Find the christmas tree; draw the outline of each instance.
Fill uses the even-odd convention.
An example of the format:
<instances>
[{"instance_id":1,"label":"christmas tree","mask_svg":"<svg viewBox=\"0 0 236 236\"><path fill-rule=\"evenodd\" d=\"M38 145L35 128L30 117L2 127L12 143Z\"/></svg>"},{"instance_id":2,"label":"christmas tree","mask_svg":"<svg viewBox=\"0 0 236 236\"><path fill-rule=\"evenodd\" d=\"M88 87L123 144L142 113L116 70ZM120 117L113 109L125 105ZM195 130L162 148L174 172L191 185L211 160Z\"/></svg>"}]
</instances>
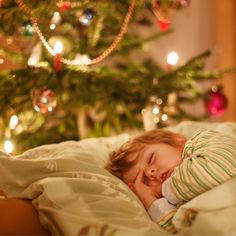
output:
<instances>
[{"instance_id":1,"label":"christmas tree","mask_svg":"<svg viewBox=\"0 0 236 236\"><path fill-rule=\"evenodd\" d=\"M14 154L32 147L47 143L54 143L71 139L77 140L82 138L96 136L107 136L120 133L128 130L161 127L186 119L191 120L201 120L212 114L218 114L225 109L227 101L223 94L219 91L203 91L197 82L204 80L215 80L228 71L205 71L205 61L211 52L207 51L200 54L178 67L173 66L177 58L175 54L170 55L169 69L160 67L150 59L143 59L133 55L132 52L143 54L144 45L170 33L171 14L188 6L189 1L171 0L154 1L134 0L112 1L102 0L98 1L86 0L77 1L43 0L39 2L27 0L2 0L0 8L0 33L10 45L18 44L21 49L20 53L5 47L0 50L0 56L12 59L20 65L18 69L0 72L0 134L2 145L7 144L6 139L16 144ZM151 24L150 15L146 16L145 12L150 12L157 22L160 28L156 33L146 38L138 35L136 31L136 27L147 27ZM207 107L205 114L192 115L185 109L184 104L194 104L198 99L206 101Z\"/></svg>"}]
</instances>

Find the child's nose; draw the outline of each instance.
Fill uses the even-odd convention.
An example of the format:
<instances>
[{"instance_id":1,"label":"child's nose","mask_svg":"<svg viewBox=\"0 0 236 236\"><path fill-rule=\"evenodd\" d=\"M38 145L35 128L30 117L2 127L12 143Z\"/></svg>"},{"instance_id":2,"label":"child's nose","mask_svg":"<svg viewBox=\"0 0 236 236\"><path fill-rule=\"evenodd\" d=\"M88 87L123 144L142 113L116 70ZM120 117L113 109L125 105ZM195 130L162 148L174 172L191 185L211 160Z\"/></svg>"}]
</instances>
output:
<instances>
[{"instance_id":1,"label":"child's nose","mask_svg":"<svg viewBox=\"0 0 236 236\"><path fill-rule=\"evenodd\" d=\"M146 177L150 180L155 180L161 183L162 183L162 181L160 177L160 173L159 175L158 170L154 167L148 167L145 171L145 173Z\"/></svg>"},{"instance_id":2,"label":"child's nose","mask_svg":"<svg viewBox=\"0 0 236 236\"><path fill-rule=\"evenodd\" d=\"M150 167L145 170L145 175L149 178L147 179L154 180L157 174L157 171L155 167Z\"/></svg>"}]
</instances>

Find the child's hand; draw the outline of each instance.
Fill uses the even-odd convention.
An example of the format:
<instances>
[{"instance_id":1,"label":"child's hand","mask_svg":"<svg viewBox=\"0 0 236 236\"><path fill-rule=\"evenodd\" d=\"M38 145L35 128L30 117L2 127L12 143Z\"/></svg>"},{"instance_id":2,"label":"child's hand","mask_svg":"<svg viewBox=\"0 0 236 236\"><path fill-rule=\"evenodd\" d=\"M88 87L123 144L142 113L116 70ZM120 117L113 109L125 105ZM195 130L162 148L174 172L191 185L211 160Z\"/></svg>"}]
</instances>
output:
<instances>
[{"instance_id":1,"label":"child's hand","mask_svg":"<svg viewBox=\"0 0 236 236\"><path fill-rule=\"evenodd\" d=\"M146 185L145 186L144 179L144 173L142 169L140 169L138 174L136 178L134 183L132 184L128 184L128 185L140 199L142 202L146 210L151 206L151 205L157 198L154 194L150 187Z\"/></svg>"}]
</instances>

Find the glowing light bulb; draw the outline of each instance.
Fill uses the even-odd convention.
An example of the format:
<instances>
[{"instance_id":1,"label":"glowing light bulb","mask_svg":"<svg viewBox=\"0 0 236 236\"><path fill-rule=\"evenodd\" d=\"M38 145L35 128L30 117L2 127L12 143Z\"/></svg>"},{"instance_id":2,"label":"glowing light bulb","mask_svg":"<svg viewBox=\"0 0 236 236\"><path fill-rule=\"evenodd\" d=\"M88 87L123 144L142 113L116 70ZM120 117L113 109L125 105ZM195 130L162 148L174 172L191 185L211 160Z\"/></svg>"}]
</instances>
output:
<instances>
[{"instance_id":1,"label":"glowing light bulb","mask_svg":"<svg viewBox=\"0 0 236 236\"><path fill-rule=\"evenodd\" d=\"M63 49L63 45L59 40L57 41L56 41L53 48L55 53L58 54L62 53Z\"/></svg>"},{"instance_id":2,"label":"glowing light bulb","mask_svg":"<svg viewBox=\"0 0 236 236\"><path fill-rule=\"evenodd\" d=\"M18 124L19 122L19 120L17 116L16 115L12 115L10 119L9 126L10 129L14 130Z\"/></svg>"},{"instance_id":3,"label":"glowing light bulb","mask_svg":"<svg viewBox=\"0 0 236 236\"><path fill-rule=\"evenodd\" d=\"M53 30L56 28L56 24L50 24L50 29Z\"/></svg>"},{"instance_id":4,"label":"glowing light bulb","mask_svg":"<svg viewBox=\"0 0 236 236\"><path fill-rule=\"evenodd\" d=\"M179 59L179 56L177 52L173 51L171 52L167 55L167 62L168 64L173 66L176 65Z\"/></svg>"},{"instance_id":5,"label":"glowing light bulb","mask_svg":"<svg viewBox=\"0 0 236 236\"><path fill-rule=\"evenodd\" d=\"M159 106L154 106L152 110L153 114L156 115L160 112Z\"/></svg>"},{"instance_id":6,"label":"glowing light bulb","mask_svg":"<svg viewBox=\"0 0 236 236\"><path fill-rule=\"evenodd\" d=\"M13 145L11 141L10 140L6 140L4 143L4 151L9 154L13 152Z\"/></svg>"},{"instance_id":7,"label":"glowing light bulb","mask_svg":"<svg viewBox=\"0 0 236 236\"><path fill-rule=\"evenodd\" d=\"M162 114L161 119L163 121L167 121L168 119L168 115L166 114Z\"/></svg>"}]
</instances>

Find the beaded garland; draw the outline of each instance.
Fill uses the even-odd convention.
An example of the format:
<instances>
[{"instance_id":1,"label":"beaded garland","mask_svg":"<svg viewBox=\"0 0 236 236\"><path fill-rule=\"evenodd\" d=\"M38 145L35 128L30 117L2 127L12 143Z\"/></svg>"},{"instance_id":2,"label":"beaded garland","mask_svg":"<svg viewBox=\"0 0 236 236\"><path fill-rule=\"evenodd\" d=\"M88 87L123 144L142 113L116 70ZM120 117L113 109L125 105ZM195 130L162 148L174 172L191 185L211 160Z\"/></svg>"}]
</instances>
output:
<instances>
[{"instance_id":1,"label":"beaded garland","mask_svg":"<svg viewBox=\"0 0 236 236\"><path fill-rule=\"evenodd\" d=\"M95 58L91 59L86 62L86 65L90 65L95 64L102 61L103 60L115 49L123 37L127 30L129 22L131 18L134 11L135 4L136 0L130 0L130 4L128 10L118 34L111 45L101 54ZM39 28L37 20L32 14L30 10L25 4L22 0L15 0L18 5L24 13L25 13L29 16L33 26L39 38L46 49L52 56L56 56L56 53L52 47L51 47ZM69 65L85 65L85 63L79 63L72 60L69 60L61 56L60 61L63 63Z\"/></svg>"}]
</instances>

